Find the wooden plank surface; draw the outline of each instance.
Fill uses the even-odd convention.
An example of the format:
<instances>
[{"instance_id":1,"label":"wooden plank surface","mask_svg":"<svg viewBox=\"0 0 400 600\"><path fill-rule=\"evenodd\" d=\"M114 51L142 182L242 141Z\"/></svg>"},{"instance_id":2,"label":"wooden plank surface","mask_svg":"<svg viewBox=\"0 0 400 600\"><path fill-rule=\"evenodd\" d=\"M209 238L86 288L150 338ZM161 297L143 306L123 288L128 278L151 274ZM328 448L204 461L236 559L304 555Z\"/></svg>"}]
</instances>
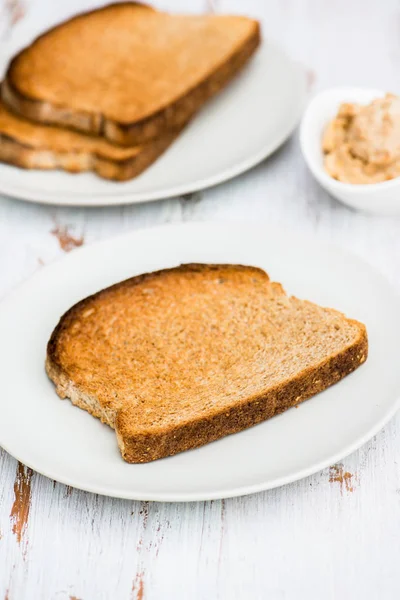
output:
<instances>
[{"instance_id":1,"label":"wooden plank surface","mask_svg":"<svg viewBox=\"0 0 400 600\"><path fill-rule=\"evenodd\" d=\"M121 501L74 490L31 472L0 449L0 599L104 599L163 600L211 599L326 600L362 598L392 600L400 597L398 566L400 562L400 420L397 416L372 441L338 465L289 486L243 498L201 503L173 504ZM0 297L44 265L59 259L64 252L122 232L163 222L223 219L264 221L332 241L353 250L374 264L400 289L400 219L372 217L349 211L324 193L305 170L296 135L270 159L236 180L186 198L178 198L146 205L101 209L71 209L41 206L0 197ZM190 10L244 11L263 19L265 37L277 40L307 69L311 93L332 85L367 85L400 92L400 6L397 0L332 0L248 0L244 6L242 0L162 0L157 6ZM1 1L0 51L3 57L46 25L95 2L27 0L21 4L6 2L17 14L15 27L5 26L6 0Z\"/></svg>"}]
</instances>

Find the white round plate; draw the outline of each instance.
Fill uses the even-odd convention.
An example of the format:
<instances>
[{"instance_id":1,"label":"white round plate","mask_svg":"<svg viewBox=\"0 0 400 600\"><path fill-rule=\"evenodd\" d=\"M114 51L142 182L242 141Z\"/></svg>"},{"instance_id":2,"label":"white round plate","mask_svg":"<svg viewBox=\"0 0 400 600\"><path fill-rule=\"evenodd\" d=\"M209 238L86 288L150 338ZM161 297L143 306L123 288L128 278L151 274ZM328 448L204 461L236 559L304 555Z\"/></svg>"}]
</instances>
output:
<instances>
[{"instance_id":1,"label":"white round plate","mask_svg":"<svg viewBox=\"0 0 400 600\"><path fill-rule=\"evenodd\" d=\"M0 362L2 371L0 402L0 445L19 460L46 476L84 490L117 497L161 501L188 501L237 496L275 487L309 475L337 461L363 444L381 428L396 411L400 395L399 346L400 332L399 299L383 277L360 259L339 249L281 231L271 232L257 225L191 223L184 225L171 225L143 230L77 250L40 271L5 300L0 307ZM339 383L294 409L261 424L198 449L147 464L129 465L120 456L114 432L89 414L58 398L44 371L46 343L60 316L74 303L106 286L134 275L186 262L230 262L261 266L275 279L282 282L289 293L341 310L367 325L371 353L365 365Z\"/></svg>"},{"instance_id":2,"label":"white round plate","mask_svg":"<svg viewBox=\"0 0 400 600\"><path fill-rule=\"evenodd\" d=\"M140 176L128 182L112 182L104 180L91 173L71 174L60 171L26 171L0 163L0 193L29 201L61 205L99 206L138 203L190 193L225 181L249 169L267 157L281 145L292 132L299 120L305 100L305 72L277 47L265 41L252 60L238 77L218 96L207 104L162 157Z\"/></svg>"}]
</instances>

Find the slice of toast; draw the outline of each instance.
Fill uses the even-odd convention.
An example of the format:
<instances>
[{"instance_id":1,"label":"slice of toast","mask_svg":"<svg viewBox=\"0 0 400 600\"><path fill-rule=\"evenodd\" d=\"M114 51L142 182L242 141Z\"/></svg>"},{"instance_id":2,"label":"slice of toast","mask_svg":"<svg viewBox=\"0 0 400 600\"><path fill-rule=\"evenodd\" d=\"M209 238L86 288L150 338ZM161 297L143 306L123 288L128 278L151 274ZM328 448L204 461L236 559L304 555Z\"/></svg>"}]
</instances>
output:
<instances>
[{"instance_id":1,"label":"slice of toast","mask_svg":"<svg viewBox=\"0 0 400 600\"><path fill-rule=\"evenodd\" d=\"M116 146L99 137L90 136L62 128L33 123L11 113L0 100L0 161L23 168L32 169L61 169L74 173L92 171L104 178L119 181L126 181L139 175L147 168L167 149L177 136L179 132L170 132L162 137L146 144L130 147L124 147Z\"/></svg>"},{"instance_id":2,"label":"slice of toast","mask_svg":"<svg viewBox=\"0 0 400 600\"><path fill-rule=\"evenodd\" d=\"M31 120L70 127L91 134L102 135L112 142L121 145L133 145L159 137L169 129L180 127L212 96L227 84L252 55L260 41L259 22L245 17L216 15L171 15L134 2L125 2L110 5L75 17L46 32L12 60L7 71L3 88L3 99L12 110Z\"/></svg>"},{"instance_id":3,"label":"slice of toast","mask_svg":"<svg viewBox=\"0 0 400 600\"><path fill-rule=\"evenodd\" d=\"M130 463L147 462L200 446L256 424L294 406L338 381L366 361L368 349L367 334L364 325L338 312L287 296L280 284L270 282L267 274L258 268L228 265L184 265L176 268L139 276L114 285L76 304L61 318L48 343L46 369L59 394L114 428L123 458Z\"/></svg>"}]
</instances>

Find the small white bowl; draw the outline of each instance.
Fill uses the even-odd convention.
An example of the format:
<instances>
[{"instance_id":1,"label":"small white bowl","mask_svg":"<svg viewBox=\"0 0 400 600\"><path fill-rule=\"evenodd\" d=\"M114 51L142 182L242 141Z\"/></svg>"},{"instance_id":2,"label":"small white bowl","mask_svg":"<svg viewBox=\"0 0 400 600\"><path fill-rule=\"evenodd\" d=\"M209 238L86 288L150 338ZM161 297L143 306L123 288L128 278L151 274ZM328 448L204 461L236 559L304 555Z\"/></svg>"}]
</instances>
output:
<instances>
[{"instance_id":1,"label":"small white bowl","mask_svg":"<svg viewBox=\"0 0 400 600\"><path fill-rule=\"evenodd\" d=\"M383 90L356 88L334 88L319 93L309 104L303 116L300 128L300 142L302 153L311 172L320 184L324 188L333 196L343 203L355 209L382 215L400 215L400 177L384 182L372 184L351 184L338 181L327 174L323 167L322 137L324 128L329 121L334 118L341 103L346 102L355 102L363 104L369 104L373 99L384 95Z\"/></svg>"}]
</instances>

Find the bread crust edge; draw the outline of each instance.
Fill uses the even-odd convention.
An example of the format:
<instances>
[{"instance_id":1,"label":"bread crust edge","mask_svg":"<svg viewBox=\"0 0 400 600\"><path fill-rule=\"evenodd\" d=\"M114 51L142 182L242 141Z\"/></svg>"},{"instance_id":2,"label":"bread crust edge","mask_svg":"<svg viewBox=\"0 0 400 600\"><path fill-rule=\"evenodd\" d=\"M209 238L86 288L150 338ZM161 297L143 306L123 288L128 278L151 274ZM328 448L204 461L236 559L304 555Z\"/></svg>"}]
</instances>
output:
<instances>
[{"instance_id":1,"label":"bread crust edge","mask_svg":"<svg viewBox=\"0 0 400 600\"><path fill-rule=\"evenodd\" d=\"M104 179L121 182L130 180L140 175L164 153L175 140L180 131L150 142L142 147L136 155L130 158L122 160L109 159L97 152L77 151L61 152L45 146L38 148L22 143L16 138L0 133L0 161L10 165L26 169L53 170L60 169L70 173L93 172Z\"/></svg>"},{"instance_id":2,"label":"bread crust edge","mask_svg":"<svg viewBox=\"0 0 400 600\"><path fill-rule=\"evenodd\" d=\"M365 327L357 342L315 368L310 368L289 382L270 390L264 395L257 396L244 403L233 407L228 411L222 411L210 417L198 420L156 435L124 435L124 429L119 426L117 414L116 423L116 432L119 446L124 460L130 463L145 463L199 447L227 436L242 431L280 414L328 388L339 381L359 367L367 359L368 345Z\"/></svg>"}]
</instances>

